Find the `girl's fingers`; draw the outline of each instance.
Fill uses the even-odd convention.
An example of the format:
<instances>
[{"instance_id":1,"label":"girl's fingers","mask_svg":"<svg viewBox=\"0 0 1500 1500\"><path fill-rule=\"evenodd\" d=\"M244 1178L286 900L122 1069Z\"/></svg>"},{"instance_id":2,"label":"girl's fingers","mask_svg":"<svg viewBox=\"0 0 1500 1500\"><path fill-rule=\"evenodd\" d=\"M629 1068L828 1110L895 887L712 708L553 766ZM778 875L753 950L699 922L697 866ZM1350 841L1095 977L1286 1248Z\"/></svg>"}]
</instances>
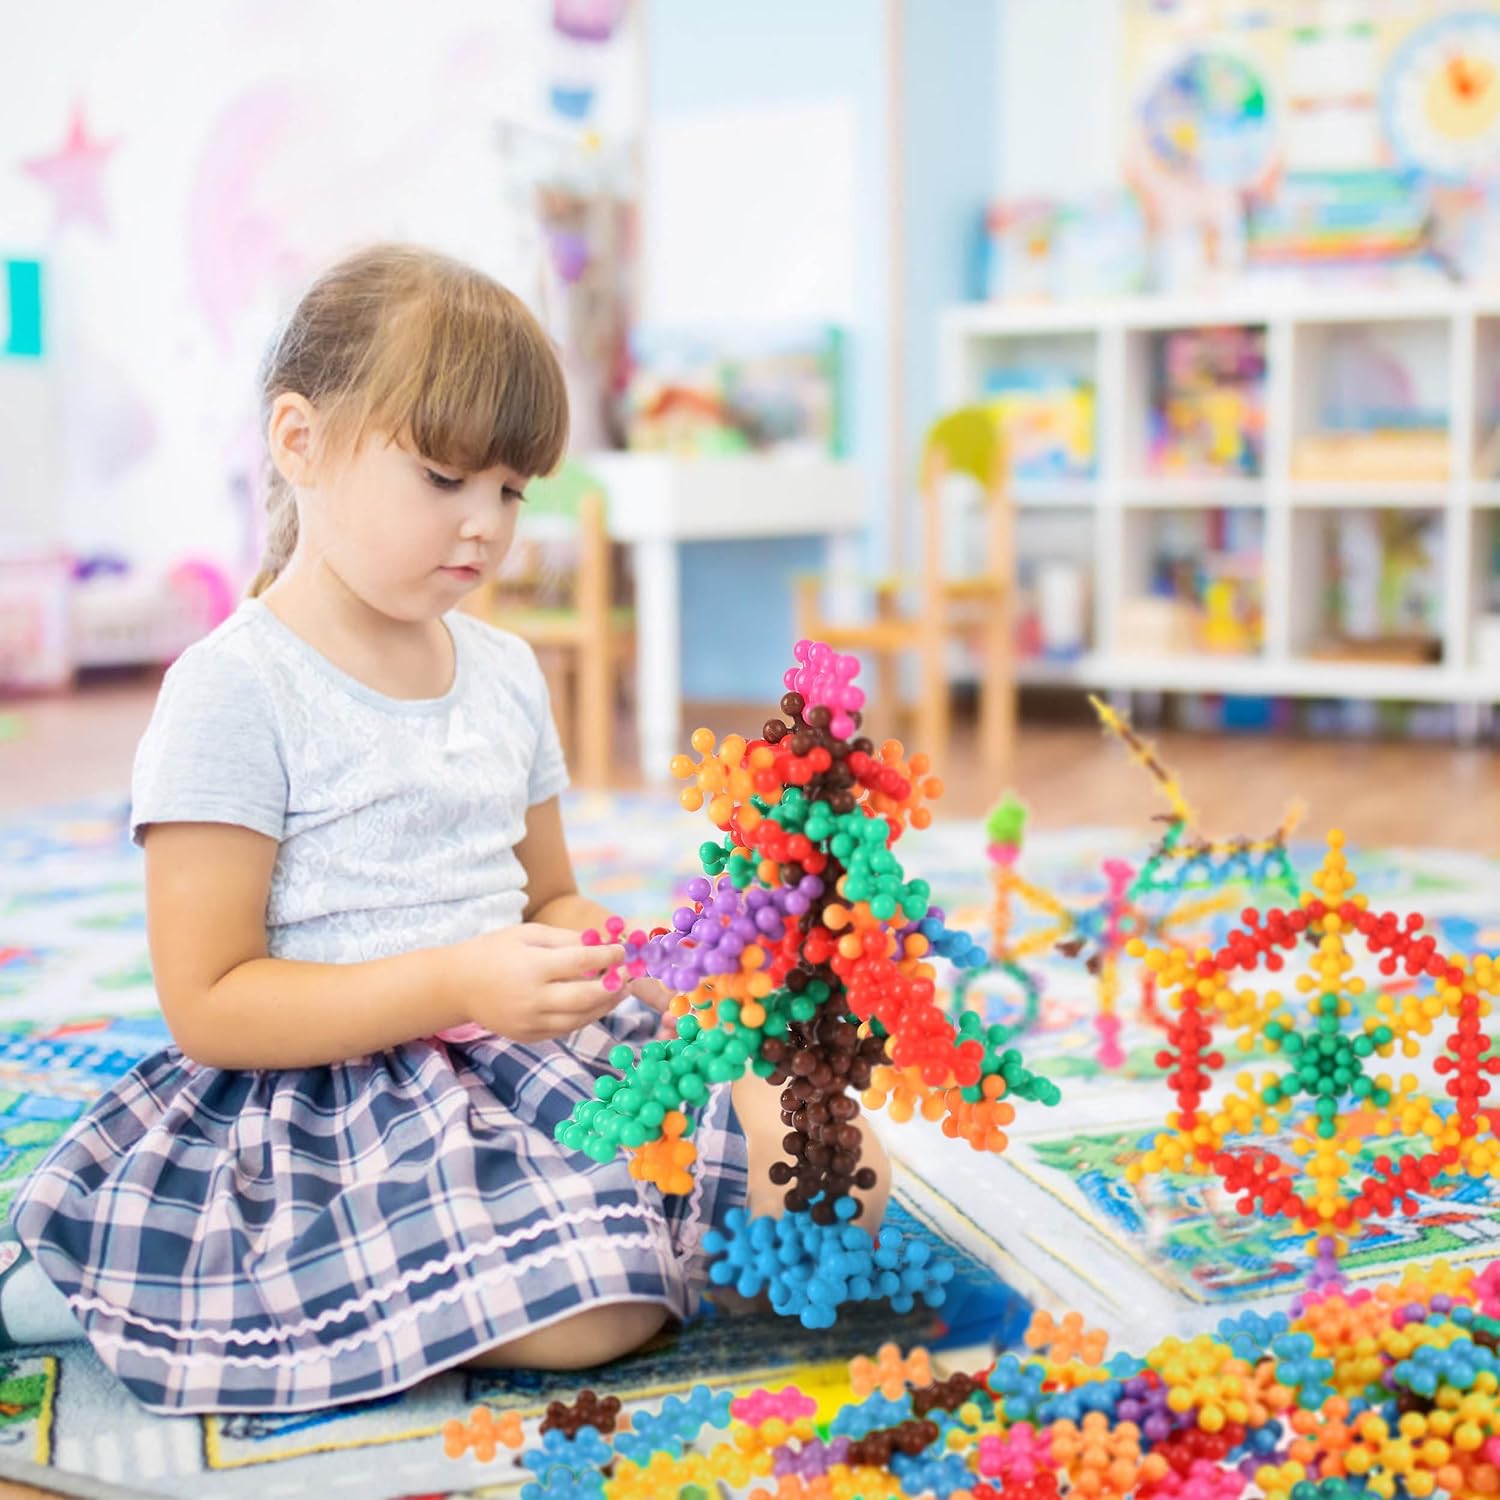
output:
<instances>
[{"instance_id":1,"label":"girl's fingers","mask_svg":"<svg viewBox=\"0 0 1500 1500\"><path fill-rule=\"evenodd\" d=\"M572 1023L575 1027L585 1020L594 1019L614 1009L623 997L620 990L606 990L599 981L581 980L559 981L548 986L544 1005L548 1015Z\"/></svg>"},{"instance_id":2,"label":"girl's fingers","mask_svg":"<svg viewBox=\"0 0 1500 1500\"><path fill-rule=\"evenodd\" d=\"M579 935L577 930L559 927L553 925L534 922L522 923L517 930L524 940L534 946L557 948L579 946Z\"/></svg>"},{"instance_id":3,"label":"girl's fingers","mask_svg":"<svg viewBox=\"0 0 1500 1500\"><path fill-rule=\"evenodd\" d=\"M632 980L625 987L626 991L659 1012L666 1010L672 1000L672 992L664 985L657 980L642 977Z\"/></svg>"},{"instance_id":4,"label":"girl's fingers","mask_svg":"<svg viewBox=\"0 0 1500 1500\"><path fill-rule=\"evenodd\" d=\"M599 974L609 968L623 964L625 956L623 945L615 944L588 946L576 943L576 934L574 946L564 948L560 947L550 950L545 962L545 972L552 981L564 981Z\"/></svg>"}]
</instances>

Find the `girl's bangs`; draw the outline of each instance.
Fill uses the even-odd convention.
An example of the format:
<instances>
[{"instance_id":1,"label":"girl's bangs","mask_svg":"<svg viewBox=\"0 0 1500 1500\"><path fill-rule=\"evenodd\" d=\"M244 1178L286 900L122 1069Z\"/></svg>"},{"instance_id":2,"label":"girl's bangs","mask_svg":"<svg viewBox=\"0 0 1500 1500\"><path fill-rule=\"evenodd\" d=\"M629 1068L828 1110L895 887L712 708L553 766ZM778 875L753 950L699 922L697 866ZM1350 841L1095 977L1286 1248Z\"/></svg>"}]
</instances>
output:
<instances>
[{"instance_id":1,"label":"girl's bangs","mask_svg":"<svg viewBox=\"0 0 1500 1500\"><path fill-rule=\"evenodd\" d=\"M375 352L356 436L373 427L396 435L426 459L465 472L478 472L502 465L524 478L552 473L566 450L568 427L566 387L558 360L540 326L511 294L487 286L479 295L443 301L435 298L392 319Z\"/></svg>"}]
</instances>

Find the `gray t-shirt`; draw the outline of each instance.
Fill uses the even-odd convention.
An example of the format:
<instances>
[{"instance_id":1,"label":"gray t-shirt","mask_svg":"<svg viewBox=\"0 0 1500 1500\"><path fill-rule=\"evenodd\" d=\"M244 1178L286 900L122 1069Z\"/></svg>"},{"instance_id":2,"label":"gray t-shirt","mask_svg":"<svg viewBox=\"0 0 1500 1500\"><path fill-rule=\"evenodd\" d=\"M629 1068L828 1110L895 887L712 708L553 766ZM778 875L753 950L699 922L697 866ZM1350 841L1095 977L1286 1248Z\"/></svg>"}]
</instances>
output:
<instances>
[{"instance_id":1,"label":"gray t-shirt","mask_svg":"<svg viewBox=\"0 0 1500 1500\"><path fill-rule=\"evenodd\" d=\"M144 825L166 822L222 822L251 828L280 842L265 915L272 957L350 963L457 941L520 921L525 905L525 873L514 853L529 807L559 794L568 780L540 666L527 643L462 613L446 616L457 656L454 683L441 699L398 700L377 692L337 668L254 599L172 665L135 759L131 827L138 842Z\"/></svg>"}]
</instances>

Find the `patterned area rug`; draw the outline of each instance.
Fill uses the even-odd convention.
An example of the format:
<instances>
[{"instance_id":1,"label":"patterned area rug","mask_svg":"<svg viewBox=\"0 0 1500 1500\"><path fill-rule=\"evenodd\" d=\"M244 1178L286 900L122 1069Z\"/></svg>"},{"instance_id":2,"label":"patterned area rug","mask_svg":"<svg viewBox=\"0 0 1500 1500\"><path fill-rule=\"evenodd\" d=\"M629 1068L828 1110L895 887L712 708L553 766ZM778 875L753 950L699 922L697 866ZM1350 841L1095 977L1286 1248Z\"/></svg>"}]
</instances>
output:
<instances>
[{"instance_id":1,"label":"patterned area rug","mask_svg":"<svg viewBox=\"0 0 1500 1500\"><path fill-rule=\"evenodd\" d=\"M0 1358L0 1477L68 1476L81 1493L287 1497L323 1492L373 1497L507 1494L520 1480L514 1469L443 1457L440 1427L480 1401L535 1417L550 1399L589 1384L641 1403L704 1381L720 1387L772 1383L837 1384L845 1359L894 1335L907 1342L942 1337L941 1326L874 1310L817 1335L773 1318L707 1318L592 1377L442 1375L396 1398L292 1417L157 1418L146 1416L81 1343ZM1148 1248L1120 1174L1145 1127L1123 1125L1165 1108L1152 1029L1129 1019L1123 1037L1127 1066L1106 1072L1096 1060L1092 981L1079 964L1047 951L1031 966L1044 996L1037 1030L1022 1046L1065 1086L1065 1105L1018 1118L1013 1152L997 1164L918 1125L886 1133L897 1160L896 1222L958 1260L963 1294L946 1310L951 1341L1014 1337L1025 1310L1005 1282L1056 1305L1079 1304L1121 1336L1164 1331L1159 1322L1229 1294L1291 1284L1306 1263L1296 1246L1233 1243L1211 1205L1183 1200L1178 1240ZM0 1213L7 1210L18 1181L105 1086L166 1040L146 961L141 859L125 837L123 808L101 802L0 824ZM655 795L569 796L569 836L583 889L628 917L662 920L690 876L704 825ZM1426 850L1357 854L1360 884L1380 906L1424 909L1451 945L1500 949L1500 863ZM926 877L949 918L982 935L988 927L989 880L980 825L942 822L901 845L909 871ZM1141 857L1140 833L1079 830L1032 838L1023 857L1026 876L1067 903L1086 904L1101 891L1100 859ZM1379 1260L1489 1242L1500 1226L1485 1203L1454 1203ZM1001 1012L1019 1002L1003 983L975 998ZM1317 848L1295 851L1304 875L1317 863Z\"/></svg>"},{"instance_id":2,"label":"patterned area rug","mask_svg":"<svg viewBox=\"0 0 1500 1500\"><path fill-rule=\"evenodd\" d=\"M0 1355L0 1478L82 1482L80 1493L255 1496L259 1500L327 1492L366 1497L509 1493L521 1478L513 1469L443 1456L441 1426L481 1402L536 1418L550 1400L591 1384L639 1404L706 1382L717 1387L837 1381L848 1358L893 1336L909 1343L942 1336L1013 1339L1025 1322L1026 1305L995 1278L1008 1264L1002 1251L958 1211L901 1168L893 1221L958 1262L960 1293L945 1310L949 1323L872 1308L820 1334L772 1317L706 1317L598 1374L444 1374L399 1397L288 1417L157 1418L143 1412L83 1343ZM169 1038L152 990L146 947L141 857L128 841L121 806L74 806L0 826L0 1214L6 1213L19 1181L104 1088ZM694 841L687 817L663 818L656 799L575 797L567 804L572 847L584 887L626 915L646 917L668 910L674 889L692 874Z\"/></svg>"}]
</instances>

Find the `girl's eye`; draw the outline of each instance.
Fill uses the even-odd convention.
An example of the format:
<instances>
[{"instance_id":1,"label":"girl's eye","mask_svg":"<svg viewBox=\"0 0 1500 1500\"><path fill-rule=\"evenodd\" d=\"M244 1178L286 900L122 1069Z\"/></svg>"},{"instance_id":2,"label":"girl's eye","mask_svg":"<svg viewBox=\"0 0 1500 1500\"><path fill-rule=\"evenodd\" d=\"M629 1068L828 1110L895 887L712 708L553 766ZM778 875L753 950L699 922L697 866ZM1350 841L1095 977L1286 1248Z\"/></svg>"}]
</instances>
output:
<instances>
[{"instance_id":1,"label":"girl's eye","mask_svg":"<svg viewBox=\"0 0 1500 1500\"><path fill-rule=\"evenodd\" d=\"M455 477L442 474L430 468L424 468L425 476L434 487L446 491L451 491L461 487L464 482L463 477Z\"/></svg>"},{"instance_id":2,"label":"girl's eye","mask_svg":"<svg viewBox=\"0 0 1500 1500\"><path fill-rule=\"evenodd\" d=\"M527 497L521 490L510 487L505 487L502 491L502 496L505 501L510 502L516 501L524 503Z\"/></svg>"}]
</instances>

